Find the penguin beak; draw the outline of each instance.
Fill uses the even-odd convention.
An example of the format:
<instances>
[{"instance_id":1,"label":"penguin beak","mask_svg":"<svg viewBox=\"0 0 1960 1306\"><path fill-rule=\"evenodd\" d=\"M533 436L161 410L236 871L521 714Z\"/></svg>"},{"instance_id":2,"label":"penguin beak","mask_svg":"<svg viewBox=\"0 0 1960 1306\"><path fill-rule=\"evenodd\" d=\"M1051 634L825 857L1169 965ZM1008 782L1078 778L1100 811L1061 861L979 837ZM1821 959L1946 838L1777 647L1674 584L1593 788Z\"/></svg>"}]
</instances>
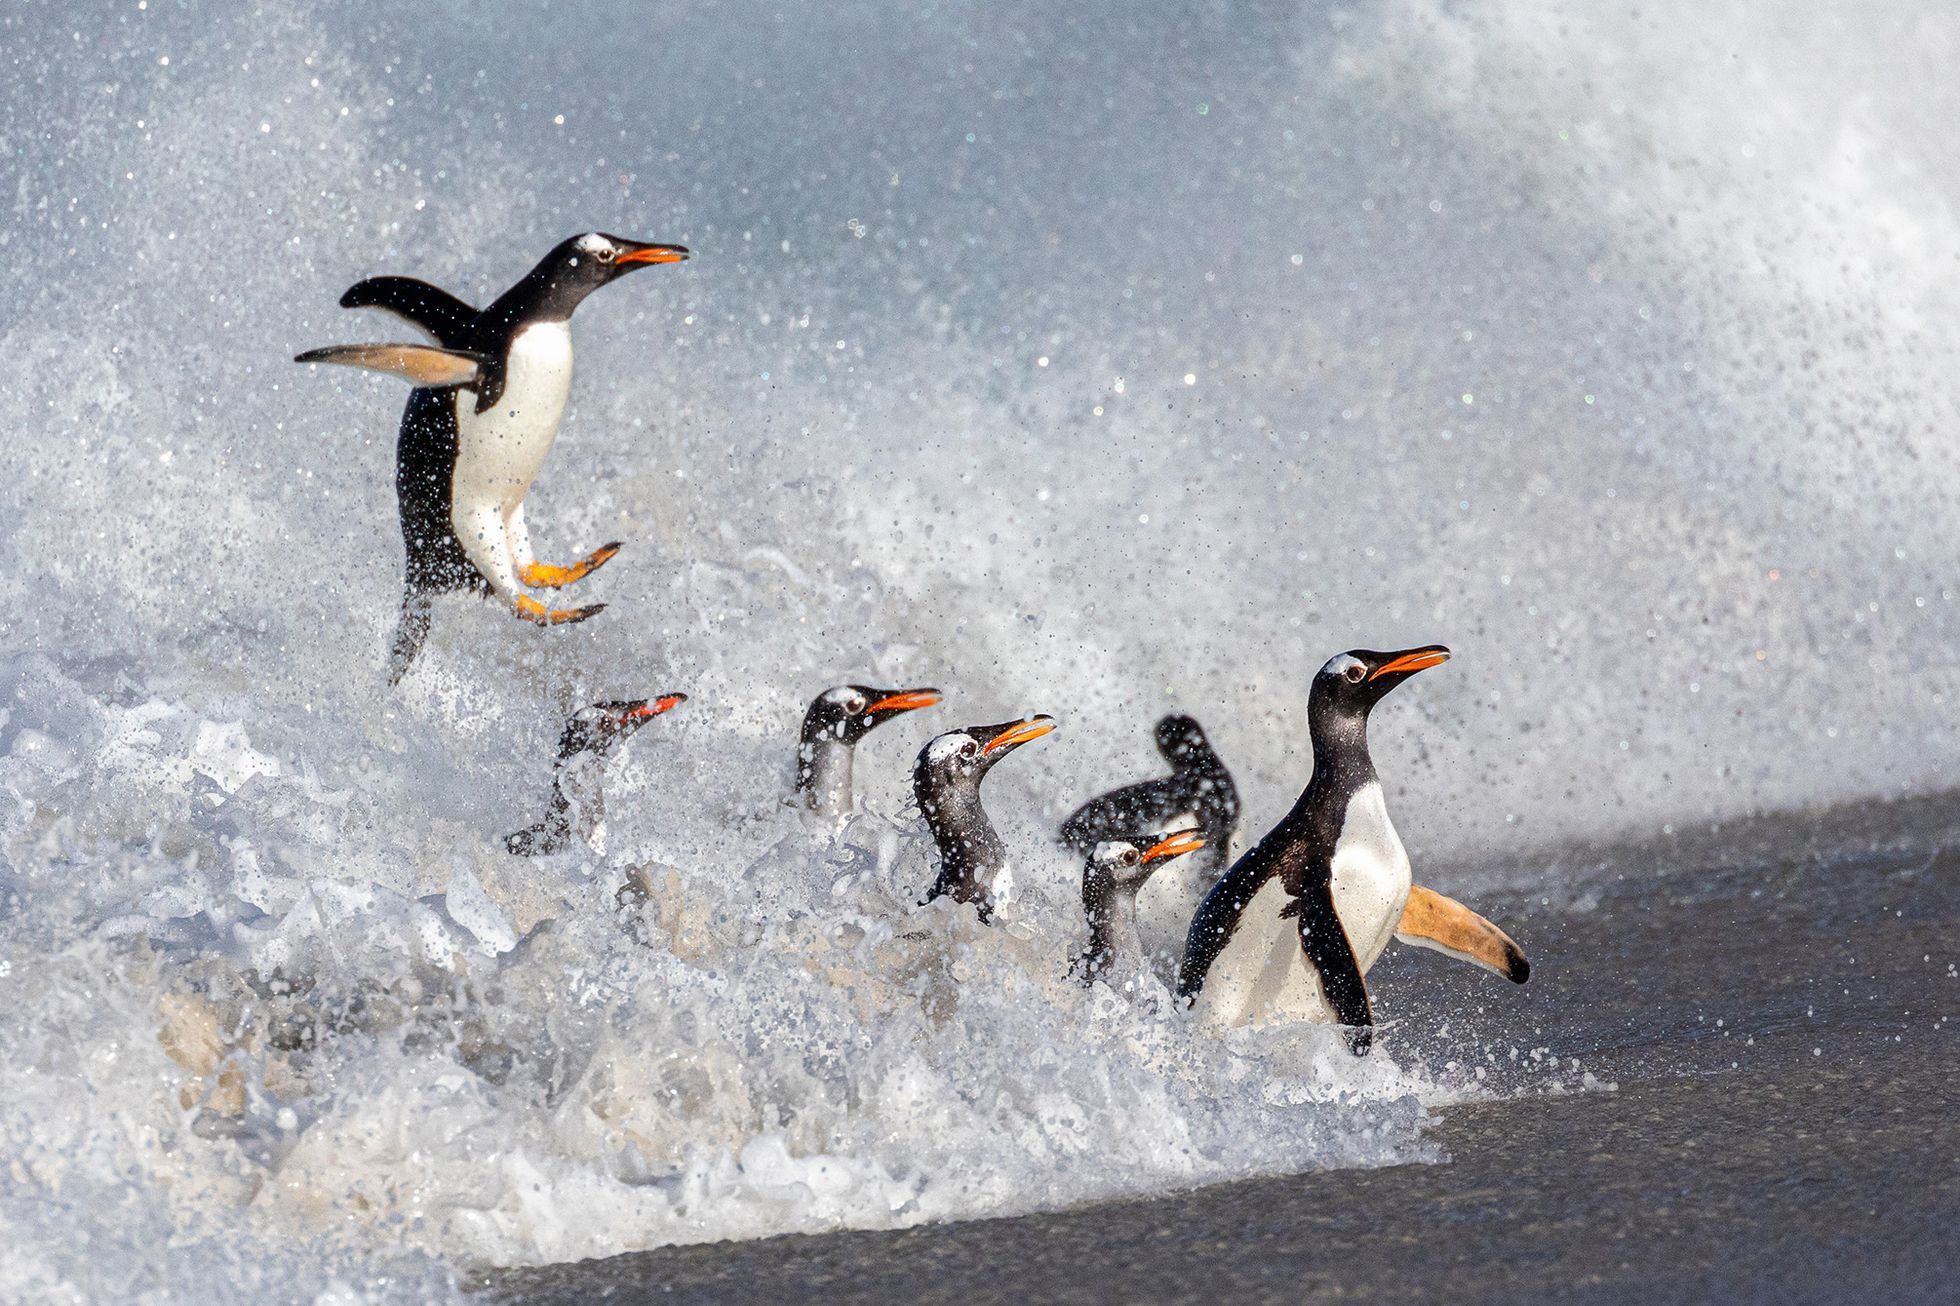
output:
<instances>
[{"instance_id":1,"label":"penguin beak","mask_svg":"<svg viewBox=\"0 0 1960 1306\"><path fill-rule=\"evenodd\" d=\"M674 263L687 260L691 253L686 247L675 245L646 244L636 246L618 255L613 263L616 268L636 265Z\"/></svg>"},{"instance_id":2,"label":"penguin beak","mask_svg":"<svg viewBox=\"0 0 1960 1306\"><path fill-rule=\"evenodd\" d=\"M889 712L903 712L934 706L941 701L940 691L933 688L922 688L894 692L869 704L864 710L867 715Z\"/></svg>"},{"instance_id":3,"label":"penguin beak","mask_svg":"<svg viewBox=\"0 0 1960 1306\"><path fill-rule=\"evenodd\" d=\"M1370 681L1393 675L1405 676L1439 665L1449 659L1451 653L1445 646L1435 645L1402 652L1394 655L1370 675Z\"/></svg>"},{"instance_id":4,"label":"penguin beak","mask_svg":"<svg viewBox=\"0 0 1960 1306\"><path fill-rule=\"evenodd\" d=\"M651 700L639 700L624 704L615 712L615 722L621 726L636 726L673 709L688 698L685 694L670 694Z\"/></svg>"},{"instance_id":5,"label":"penguin beak","mask_svg":"<svg viewBox=\"0 0 1960 1306\"><path fill-rule=\"evenodd\" d=\"M983 745L982 756L1008 751L1051 732L1055 726L1055 720L1045 713L1016 723L1012 723L1001 732Z\"/></svg>"},{"instance_id":6,"label":"penguin beak","mask_svg":"<svg viewBox=\"0 0 1960 1306\"><path fill-rule=\"evenodd\" d=\"M1172 858L1201 849L1205 846L1205 841L1197 836L1197 830L1181 830L1166 835L1143 853L1142 860L1146 864L1156 860Z\"/></svg>"}]
</instances>

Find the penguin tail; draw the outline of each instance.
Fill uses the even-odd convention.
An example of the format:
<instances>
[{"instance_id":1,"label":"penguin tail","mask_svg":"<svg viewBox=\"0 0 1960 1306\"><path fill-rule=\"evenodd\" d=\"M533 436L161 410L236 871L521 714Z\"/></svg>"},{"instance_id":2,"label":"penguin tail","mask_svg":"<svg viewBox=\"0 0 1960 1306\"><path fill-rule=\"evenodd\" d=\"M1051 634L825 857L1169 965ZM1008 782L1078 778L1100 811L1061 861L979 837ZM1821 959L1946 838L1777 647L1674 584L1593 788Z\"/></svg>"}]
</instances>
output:
<instances>
[{"instance_id":1,"label":"penguin tail","mask_svg":"<svg viewBox=\"0 0 1960 1306\"><path fill-rule=\"evenodd\" d=\"M432 617L431 597L427 592L411 587L405 591L396 634L389 660L389 682L391 686L399 684L420 651L428 635Z\"/></svg>"}]
</instances>

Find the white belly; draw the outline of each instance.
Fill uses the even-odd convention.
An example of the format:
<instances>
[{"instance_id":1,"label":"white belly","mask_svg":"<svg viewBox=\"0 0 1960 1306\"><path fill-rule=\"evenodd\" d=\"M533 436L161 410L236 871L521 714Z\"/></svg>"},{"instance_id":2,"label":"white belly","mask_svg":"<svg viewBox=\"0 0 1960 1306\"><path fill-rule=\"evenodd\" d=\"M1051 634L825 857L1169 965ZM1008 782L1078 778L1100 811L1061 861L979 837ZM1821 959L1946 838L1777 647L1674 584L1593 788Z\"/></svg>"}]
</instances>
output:
<instances>
[{"instance_id":1,"label":"white belly","mask_svg":"<svg viewBox=\"0 0 1960 1306\"><path fill-rule=\"evenodd\" d=\"M1330 1023L1336 1019L1324 996L1318 974L1306 961L1300 945L1297 918L1279 916L1289 899L1277 877L1266 884L1249 904L1230 943L1214 962L1197 1003L1207 1023L1221 1027L1292 1022ZM1350 801L1332 866L1332 894L1335 907L1364 976L1385 949L1406 905L1412 875L1407 855L1388 817L1378 783L1368 785Z\"/></svg>"},{"instance_id":2,"label":"white belly","mask_svg":"<svg viewBox=\"0 0 1960 1306\"><path fill-rule=\"evenodd\" d=\"M506 517L522 502L553 444L568 398L574 356L567 323L536 324L521 331L512 342L507 363L504 388L498 403L480 415L475 411L476 395L467 389L456 392L459 443L453 482L452 519L462 534L464 511L487 501L498 503Z\"/></svg>"}]
</instances>

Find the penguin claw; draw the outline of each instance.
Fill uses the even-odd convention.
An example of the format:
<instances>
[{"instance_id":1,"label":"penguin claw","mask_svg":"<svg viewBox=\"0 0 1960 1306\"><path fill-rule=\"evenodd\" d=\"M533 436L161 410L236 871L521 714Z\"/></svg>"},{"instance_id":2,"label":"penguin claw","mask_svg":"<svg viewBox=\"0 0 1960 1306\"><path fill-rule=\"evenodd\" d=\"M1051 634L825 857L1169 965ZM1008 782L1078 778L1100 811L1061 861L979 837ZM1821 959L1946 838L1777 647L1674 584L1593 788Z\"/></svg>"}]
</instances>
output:
<instances>
[{"instance_id":1,"label":"penguin claw","mask_svg":"<svg viewBox=\"0 0 1960 1306\"><path fill-rule=\"evenodd\" d=\"M517 569L518 578L523 584L535 588L557 589L582 580L614 557L622 546L621 542L609 542L571 566L559 566L535 561L521 566Z\"/></svg>"},{"instance_id":2,"label":"penguin claw","mask_svg":"<svg viewBox=\"0 0 1960 1306\"><path fill-rule=\"evenodd\" d=\"M521 618L543 626L550 626L577 623L596 615L605 609L606 605L602 603L564 610L548 608L527 596L519 596L514 602L514 612Z\"/></svg>"}]
</instances>

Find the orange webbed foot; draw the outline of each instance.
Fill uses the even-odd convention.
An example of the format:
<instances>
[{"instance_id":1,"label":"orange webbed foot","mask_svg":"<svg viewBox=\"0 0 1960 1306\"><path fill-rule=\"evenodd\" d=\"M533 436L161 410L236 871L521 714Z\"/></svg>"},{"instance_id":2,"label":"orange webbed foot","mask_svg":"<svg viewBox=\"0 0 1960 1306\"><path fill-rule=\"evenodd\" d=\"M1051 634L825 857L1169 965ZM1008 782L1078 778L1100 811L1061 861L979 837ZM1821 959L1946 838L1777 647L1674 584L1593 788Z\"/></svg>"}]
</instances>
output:
<instances>
[{"instance_id":1,"label":"orange webbed foot","mask_svg":"<svg viewBox=\"0 0 1960 1306\"><path fill-rule=\"evenodd\" d=\"M518 577L524 585L535 588L557 589L582 580L615 556L622 546L620 542L611 542L596 550L585 558L570 566L559 566L535 561L517 568Z\"/></svg>"},{"instance_id":2,"label":"orange webbed foot","mask_svg":"<svg viewBox=\"0 0 1960 1306\"><path fill-rule=\"evenodd\" d=\"M581 622L603 611L607 605L600 603L567 610L549 609L527 596L519 596L514 602L514 611L519 617L542 626L551 626Z\"/></svg>"}]
</instances>

